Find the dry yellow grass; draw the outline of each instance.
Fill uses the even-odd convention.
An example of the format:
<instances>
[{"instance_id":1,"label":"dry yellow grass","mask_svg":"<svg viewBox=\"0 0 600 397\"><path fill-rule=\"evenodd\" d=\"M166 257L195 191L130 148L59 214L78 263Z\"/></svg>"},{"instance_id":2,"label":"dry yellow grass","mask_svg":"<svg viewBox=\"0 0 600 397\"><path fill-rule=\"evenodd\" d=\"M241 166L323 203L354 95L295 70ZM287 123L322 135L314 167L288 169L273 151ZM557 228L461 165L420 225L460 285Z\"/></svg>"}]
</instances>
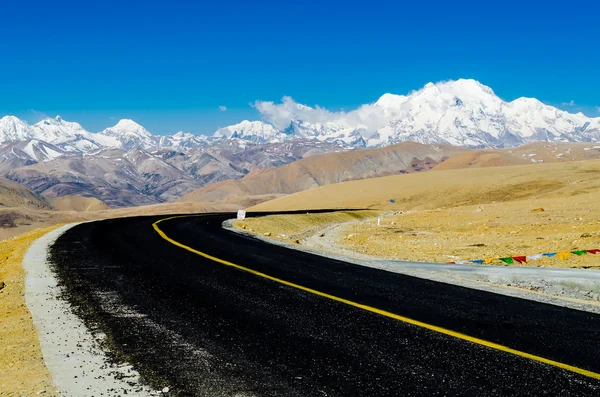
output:
<instances>
[{"instance_id":1,"label":"dry yellow grass","mask_svg":"<svg viewBox=\"0 0 600 397\"><path fill-rule=\"evenodd\" d=\"M417 211L383 217L381 227L373 220L360 223L348 224L340 233L337 243L356 252L386 258L441 262L539 254L546 252L569 251L588 249L600 249L600 223L596 214L600 213L599 197L584 195L569 199L524 200L512 202L448 208L430 211ZM565 261L558 258L545 258L528 262L529 266L564 267L581 267L600 270L600 255L587 254L582 256L570 255ZM545 212L531 212L540 207L544 208ZM492 264L504 264L496 259ZM596 198L593 202L587 201Z\"/></svg>"},{"instance_id":2,"label":"dry yellow grass","mask_svg":"<svg viewBox=\"0 0 600 397\"><path fill-rule=\"evenodd\" d=\"M382 227L377 227L374 220L350 224L344 227L339 234L337 244L356 252L387 258L442 262L523 255L533 255L537 253L600 248L600 160L519 166L437 171L370 179L327 186L299 193L258 205L253 210L286 210L328 208L364 208L402 213L385 219ZM543 259L529 264L537 266L582 267L600 269L600 255L589 254L580 257L570 256L567 260ZM542 206L545 212L531 212Z\"/></svg>"},{"instance_id":3,"label":"dry yellow grass","mask_svg":"<svg viewBox=\"0 0 600 397\"><path fill-rule=\"evenodd\" d=\"M233 226L261 235L269 234L269 237L285 241L295 242L313 234L326 227L331 225L360 220L375 216L379 213L375 211L354 211L352 212L341 212L317 214L305 214L283 215L268 216L256 218L248 218L242 221L235 221Z\"/></svg>"},{"instance_id":4,"label":"dry yellow grass","mask_svg":"<svg viewBox=\"0 0 600 397\"><path fill-rule=\"evenodd\" d=\"M5 241L0 241L0 281L6 284L0 292L0 396L26 396L35 395L43 390L44 395L59 395L53 384L49 373L44 364L39 344L38 336L24 298L24 271L21 264L24 255L27 249L33 241L59 226L55 225L47 228L34 230Z\"/></svg>"}]
</instances>

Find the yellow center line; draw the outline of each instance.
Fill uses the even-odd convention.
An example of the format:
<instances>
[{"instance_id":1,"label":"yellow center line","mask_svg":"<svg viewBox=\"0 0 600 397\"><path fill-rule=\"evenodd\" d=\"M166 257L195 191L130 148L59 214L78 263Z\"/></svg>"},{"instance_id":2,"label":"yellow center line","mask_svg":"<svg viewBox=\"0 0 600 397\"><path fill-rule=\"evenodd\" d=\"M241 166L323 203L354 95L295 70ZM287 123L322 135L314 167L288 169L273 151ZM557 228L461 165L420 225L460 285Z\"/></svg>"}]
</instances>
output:
<instances>
[{"instance_id":1,"label":"yellow center line","mask_svg":"<svg viewBox=\"0 0 600 397\"><path fill-rule=\"evenodd\" d=\"M167 236L158 226L161 222L176 218L189 217L189 215L182 215L161 219L153 223L153 227L162 238L174 245L218 263L244 271L263 278L297 289L338 302L406 323L476 344L546 364L592 378L600 380L600 374L580 368L521 351L499 344L478 338L406 317L373 307L342 298L281 279L266 274L210 255L185 245Z\"/></svg>"}]
</instances>

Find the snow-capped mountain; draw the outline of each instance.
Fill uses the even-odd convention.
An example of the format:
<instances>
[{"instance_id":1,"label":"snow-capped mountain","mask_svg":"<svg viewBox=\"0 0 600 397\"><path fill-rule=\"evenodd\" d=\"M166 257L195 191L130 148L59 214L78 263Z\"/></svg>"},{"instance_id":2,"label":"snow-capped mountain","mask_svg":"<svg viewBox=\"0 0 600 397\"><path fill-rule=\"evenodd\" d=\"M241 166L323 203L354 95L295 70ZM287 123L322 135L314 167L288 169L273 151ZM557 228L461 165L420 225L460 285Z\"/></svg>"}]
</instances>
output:
<instances>
[{"instance_id":1,"label":"snow-capped mountain","mask_svg":"<svg viewBox=\"0 0 600 397\"><path fill-rule=\"evenodd\" d=\"M281 142L287 139L286 135L271 125L261 121L252 121L245 120L240 123L219 129L215 132L214 136L218 138L227 139L236 139L236 138L250 141L256 143L266 143Z\"/></svg>"},{"instance_id":2,"label":"snow-capped mountain","mask_svg":"<svg viewBox=\"0 0 600 397\"><path fill-rule=\"evenodd\" d=\"M102 147L118 145L118 141L112 138L88 132L78 123L65 121L59 116L53 119L48 118L33 125L29 125L13 116L5 116L0 121L0 143L5 142L35 140L44 142L58 147L67 152L74 152L79 153L86 152L97 149Z\"/></svg>"},{"instance_id":3,"label":"snow-capped mountain","mask_svg":"<svg viewBox=\"0 0 600 397\"><path fill-rule=\"evenodd\" d=\"M148 149L156 145L157 137L155 137L145 128L132 120L126 119L122 119L114 126L104 130L97 135L113 139L118 142L116 146L110 145L105 145L107 146L118 147L127 150L138 148Z\"/></svg>"},{"instance_id":4,"label":"snow-capped mountain","mask_svg":"<svg viewBox=\"0 0 600 397\"><path fill-rule=\"evenodd\" d=\"M58 147L49 143L35 139L12 141L0 145L0 175L12 169L37 163L50 161L67 154L65 151Z\"/></svg>"},{"instance_id":5,"label":"snow-capped mountain","mask_svg":"<svg viewBox=\"0 0 600 397\"><path fill-rule=\"evenodd\" d=\"M203 135L197 135L181 131L169 136L165 136L155 137L155 145L160 148L170 148L184 151L204 146L220 139Z\"/></svg>"},{"instance_id":6,"label":"snow-capped mountain","mask_svg":"<svg viewBox=\"0 0 600 397\"><path fill-rule=\"evenodd\" d=\"M4 142L22 140L31 138L32 131L30 130L30 126L16 117L12 116L6 116L1 118L0 119L0 143Z\"/></svg>"},{"instance_id":7,"label":"snow-capped mountain","mask_svg":"<svg viewBox=\"0 0 600 397\"><path fill-rule=\"evenodd\" d=\"M520 98L508 103L497 96L492 89L474 80L462 79L434 84L430 82L422 88L407 95L384 94L374 103L364 105L353 111L330 112L326 109L296 103L287 96L281 105L264 101L256 106L264 121L245 121L219 129L211 136L197 135L181 132L168 136L153 135L144 127L131 120L121 120L114 126L97 133L88 132L78 123L66 121L59 117L44 120L31 126L13 116L0 118L0 142L38 140L51 144L68 153L87 153L104 147L117 148L127 151L133 149L156 150L166 148L183 151L217 145L229 140L237 140L255 144L281 143L299 139L308 141L338 144L350 147L380 147L404 141L415 141L421 143L442 143L471 147L510 147L533 141L576 141L587 142L600 141L600 118L590 118L581 113L573 114L545 104L533 98Z\"/></svg>"},{"instance_id":8,"label":"snow-capped mountain","mask_svg":"<svg viewBox=\"0 0 600 397\"><path fill-rule=\"evenodd\" d=\"M335 122L317 123L312 123L299 120L292 120L289 127L285 131L288 136L298 137L306 139L311 139L319 141L338 142L346 144L352 147L364 147L366 144L362 135L364 127L360 126L355 126L349 127Z\"/></svg>"},{"instance_id":9,"label":"snow-capped mountain","mask_svg":"<svg viewBox=\"0 0 600 397\"><path fill-rule=\"evenodd\" d=\"M367 146L381 146L408 140L424 143L447 143L455 145L474 147L496 147L515 146L528 141L600 141L600 118L591 119L580 113L572 114L544 104L536 99L530 98L520 98L510 102L506 102L496 96L491 89L473 80L458 80L436 84L429 83L422 89L407 96L384 95L375 105L394 115L393 120L367 138Z\"/></svg>"}]
</instances>

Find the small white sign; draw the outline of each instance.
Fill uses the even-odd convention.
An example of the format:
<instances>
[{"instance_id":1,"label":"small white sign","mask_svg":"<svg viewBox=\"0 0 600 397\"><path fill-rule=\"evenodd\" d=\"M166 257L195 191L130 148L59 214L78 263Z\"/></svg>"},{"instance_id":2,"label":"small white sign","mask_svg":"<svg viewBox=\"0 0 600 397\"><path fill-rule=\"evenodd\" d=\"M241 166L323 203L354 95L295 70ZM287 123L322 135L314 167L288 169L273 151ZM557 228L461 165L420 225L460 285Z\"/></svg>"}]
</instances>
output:
<instances>
[{"instance_id":1,"label":"small white sign","mask_svg":"<svg viewBox=\"0 0 600 397\"><path fill-rule=\"evenodd\" d=\"M240 220L244 220L246 215L246 211L244 210L238 210L237 215L237 219Z\"/></svg>"}]
</instances>

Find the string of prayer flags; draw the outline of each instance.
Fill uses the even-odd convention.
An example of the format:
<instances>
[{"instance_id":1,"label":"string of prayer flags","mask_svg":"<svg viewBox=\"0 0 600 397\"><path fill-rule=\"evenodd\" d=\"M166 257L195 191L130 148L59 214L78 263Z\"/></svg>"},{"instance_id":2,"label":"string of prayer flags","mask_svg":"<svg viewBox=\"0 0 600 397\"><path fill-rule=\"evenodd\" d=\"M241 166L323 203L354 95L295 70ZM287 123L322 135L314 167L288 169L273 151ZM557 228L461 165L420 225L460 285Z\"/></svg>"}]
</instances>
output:
<instances>
[{"instance_id":1,"label":"string of prayer flags","mask_svg":"<svg viewBox=\"0 0 600 397\"><path fill-rule=\"evenodd\" d=\"M533 255L498 258L477 259L468 261L446 262L449 264L490 264L496 261L500 261L510 265L516 262L520 264L525 264L529 261L535 261L545 257L551 258L556 257L561 260L566 260L571 255L581 256L587 254L600 254L600 249L593 249L591 250L578 250L546 253L542 253Z\"/></svg>"}]
</instances>

